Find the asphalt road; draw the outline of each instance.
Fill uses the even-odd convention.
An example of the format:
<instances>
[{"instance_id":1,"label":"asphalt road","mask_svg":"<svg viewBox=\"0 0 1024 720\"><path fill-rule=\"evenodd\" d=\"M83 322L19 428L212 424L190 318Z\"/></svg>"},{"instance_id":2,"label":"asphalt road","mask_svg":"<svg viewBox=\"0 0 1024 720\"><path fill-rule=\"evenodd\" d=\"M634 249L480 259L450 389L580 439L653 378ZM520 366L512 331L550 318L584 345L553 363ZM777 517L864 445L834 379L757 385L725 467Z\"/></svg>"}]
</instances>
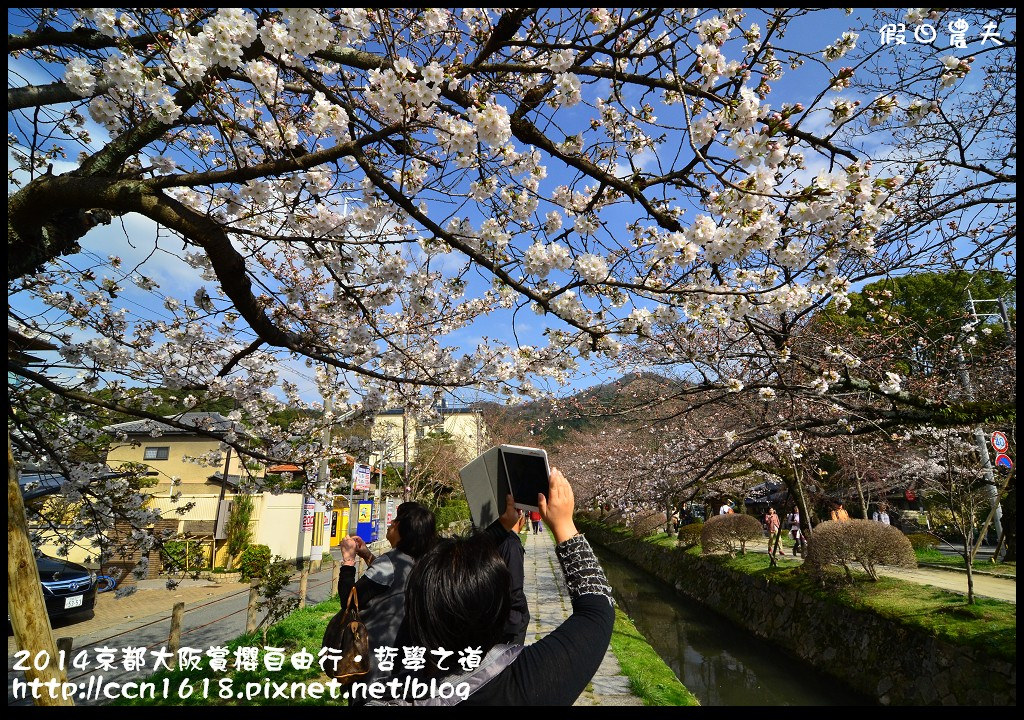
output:
<instances>
[{"instance_id":1,"label":"asphalt road","mask_svg":"<svg viewBox=\"0 0 1024 720\"><path fill-rule=\"evenodd\" d=\"M170 612L165 610L157 615L126 621L124 627L110 627L79 635L75 635L74 624L55 631L55 635L74 637L72 658L84 649L91 664L91 669L69 668L68 681L77 683L88 691L90 678L102 676L105 683L135 681L140 681L153 672L151 656L146 652L146 669L124 669L122 651L127 648L143 648L156 649L166 646L170 629ZM223 645L244 632L249 589L245 588L235 593L201 603L188 605L183 620L180 646L196 648L204 652L209 647ZM307 604L311 605L323 601L335 593L331 586L332 568L328 563L319 573L310 575L307 588ZM24 672L14 669L13 642L9 637L8 674L8 706L32 705L31 698L14 698L14 681L24 681ZM100 670L96 666L97 651L102 647L116 650L116 663L111 670ZM75 705L102 705L111 702L105 698L88 698L75 696ZM289 588L291 592L298 594L298 574ZM165 592L160 589L141 592Z\"/></svg>"}]
</instances>

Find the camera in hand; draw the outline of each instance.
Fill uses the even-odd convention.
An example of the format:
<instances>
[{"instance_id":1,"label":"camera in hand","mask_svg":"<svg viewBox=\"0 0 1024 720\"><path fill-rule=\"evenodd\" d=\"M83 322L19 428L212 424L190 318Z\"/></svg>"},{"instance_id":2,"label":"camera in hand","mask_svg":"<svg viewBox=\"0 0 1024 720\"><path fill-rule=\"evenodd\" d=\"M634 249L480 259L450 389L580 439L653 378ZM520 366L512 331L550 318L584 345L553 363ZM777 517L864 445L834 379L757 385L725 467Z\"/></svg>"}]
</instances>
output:
<instances>
[{"instance_id":1,"label":"camera in hand","mask_svg":"<svg viewBox=\"0 0 1024 720\"><path fill-rule=\"evenodd\" d=\"M474 524L480 528L485 528L498 518L505 509L506 495L512 494L517 508L528 510L537 510L537 494L548 495L550 471L546 453L543 449L510 445L501 445L490 449L462 468L460 474Z\"/></svg>"}]
</instances>

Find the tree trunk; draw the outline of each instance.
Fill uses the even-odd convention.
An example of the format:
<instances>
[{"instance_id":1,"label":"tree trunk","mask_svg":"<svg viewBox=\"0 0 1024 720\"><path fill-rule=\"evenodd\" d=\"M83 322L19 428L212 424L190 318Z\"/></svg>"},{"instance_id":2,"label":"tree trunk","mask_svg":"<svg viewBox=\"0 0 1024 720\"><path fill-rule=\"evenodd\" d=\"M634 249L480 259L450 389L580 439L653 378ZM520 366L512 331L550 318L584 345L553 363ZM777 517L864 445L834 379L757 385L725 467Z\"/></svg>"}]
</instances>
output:
<instances>
[{"instance_id":1,"label":"tree trunk","mask_svg":"<svg viewBox=\"0 0 1024 720\"><path fill-rule=\"evenodd\" d=\"M868 503L864 495L862 482L861 481L861 473L855 469L854 476L862 509L863 516L865 519L869 519L868 508Z\"/></svg>"},{"instance_id":2,"label":"tree trunk","mask_svg":"<svg viewBox=\"0 0 1024 720\"><path fill-rule=\"evenodd\" d=\"M965 564L967 579L967 603L972 606L975 602L973 584L973 565L970 551L968 549L964 554Z\"/></svg>"},{"instance_id":3,"label":"tree trunk","mask_svg":"<svg viewBox=\"0 0 1024 720\"><path fill-rule=\"evenodd\" d=\"M8 613L18 649L28 651L32 658L25 673L25 680L29 682L37 681L44 683L33 703L42 706L74 706L73 700L62 696L61 686L66 680L66 673L58 667L58 652L47 613L37 565L29 538L25 508L8 432L8 601ZM44 685L51 680L56 682L56 698ZM45 653L46 661L34 662L37 653Z\"/></svg>"}]
</instances>

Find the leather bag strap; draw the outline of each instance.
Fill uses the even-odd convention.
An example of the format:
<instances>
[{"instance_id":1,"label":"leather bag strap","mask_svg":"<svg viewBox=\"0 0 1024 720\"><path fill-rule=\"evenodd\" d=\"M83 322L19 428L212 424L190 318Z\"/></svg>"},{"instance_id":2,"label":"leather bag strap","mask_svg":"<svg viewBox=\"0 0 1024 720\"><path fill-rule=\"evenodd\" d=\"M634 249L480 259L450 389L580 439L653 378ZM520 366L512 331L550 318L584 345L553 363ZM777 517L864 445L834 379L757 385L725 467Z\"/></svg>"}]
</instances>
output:
<instances>
[{"instance_id":1,"label":"leather bag strap","mask_svg":"<svg viewBox=\"0 0 1024 720\"><path fill-rule=\"evenodd\" d=\"M352 587L346 604L344 616L347 617L354 604L355 610L354 616L357 620L359 617L359 606L358 595L355 587Z\"/></svg>"}]
</instances>

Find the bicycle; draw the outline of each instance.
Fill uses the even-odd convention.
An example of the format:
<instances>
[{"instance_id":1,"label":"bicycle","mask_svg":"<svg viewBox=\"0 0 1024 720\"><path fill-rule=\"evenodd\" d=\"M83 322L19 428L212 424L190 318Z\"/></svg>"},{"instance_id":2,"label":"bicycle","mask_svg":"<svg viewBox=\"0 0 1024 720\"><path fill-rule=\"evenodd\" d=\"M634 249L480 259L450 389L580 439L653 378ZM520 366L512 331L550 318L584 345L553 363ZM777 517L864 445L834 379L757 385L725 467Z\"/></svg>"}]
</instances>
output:
<instances>
[{"instance_id":1,"label":"bicycle","mask_svg":"<svg viewBox=\"0 0 1024 720\"><path fill-rule=\"evenodd\" d=\"M115 589L118 583L116 578L108 575L98 575L96 579L96 592L98 593L107 592Z\"/></svg>"}]
</instances>

